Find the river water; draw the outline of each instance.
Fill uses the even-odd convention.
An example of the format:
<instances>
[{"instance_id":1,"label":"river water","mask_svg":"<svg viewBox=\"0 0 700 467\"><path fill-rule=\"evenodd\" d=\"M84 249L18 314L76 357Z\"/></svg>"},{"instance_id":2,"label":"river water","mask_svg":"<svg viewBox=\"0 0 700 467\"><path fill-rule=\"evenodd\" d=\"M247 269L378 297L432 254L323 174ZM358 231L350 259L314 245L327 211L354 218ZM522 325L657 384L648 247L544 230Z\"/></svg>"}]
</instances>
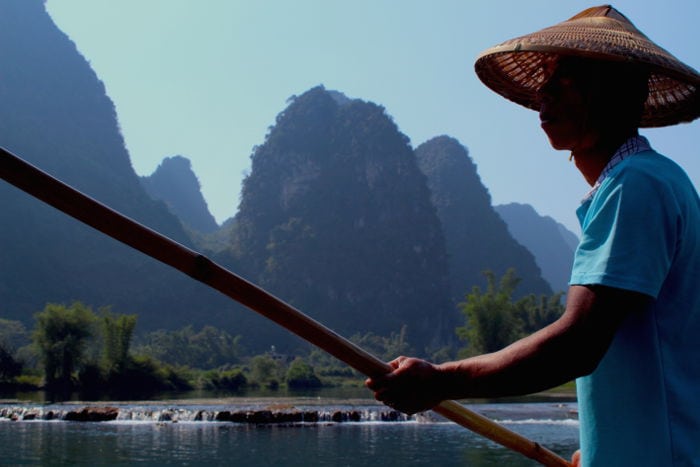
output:
<instances>
[{"instance_id":1,"label":"river water","mask_svg":"<svg viewBox=\"0 0 700 467\"><path fill-rule=\"evenodd\" d=\"M277 398L238 398L230 399L144 402L39 404L10 401L0 404L0 465L129 465L164 466L173 465L296 466L503 466L533 466L537 463L502 447L432 413L413 417L400 417L369 399ZM575 415L576 403L550 401L546 402L525 402L464 404L473 411L481 413L568 459L578 444L578 422ZM217 420L217 413L299 413L316 414L312 421L280 423L238 423ZM62 420L66 413L87 407L116 407L118 414L115 420L103 422L79 422Z\"/></svg>"}]
</instances>

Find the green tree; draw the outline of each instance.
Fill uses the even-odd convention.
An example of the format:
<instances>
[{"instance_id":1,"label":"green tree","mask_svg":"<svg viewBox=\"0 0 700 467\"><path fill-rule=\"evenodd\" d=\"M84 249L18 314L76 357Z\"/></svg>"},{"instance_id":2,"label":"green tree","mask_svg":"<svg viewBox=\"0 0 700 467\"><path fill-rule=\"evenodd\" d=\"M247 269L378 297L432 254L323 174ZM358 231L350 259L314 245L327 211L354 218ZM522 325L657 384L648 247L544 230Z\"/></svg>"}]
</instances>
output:
<instances>
[{"instance_id":1,"label":"green tree","mask_svg":"<svg viewBox=\"0 0 700 467\"><path fill-rule=\"evenodd\" d=\"M350 340L354 343L383 360L388 361L393 359L401 355L407 355L415 353L406 339L407 330L407 326L403 325L398 333L393 331L388 337L377 335L370 331L363 335L357 334L351 336Z\"/></svg>"},{"instance_id":2,"label":"green tree","mask_svg":"<svg viewBox=\"0 0 700 467\"><path fill-rule=\"evenodd\" d=\"M102 332L103 348L103 363L104 369L108 372L120 373L124 371L130 362L129 351L134 330L137 320L137 315L117 315L113 313L108 309L103 309L100 319L100 323Z\"/></svg>"},{"instance_id":3,"label":"green tree","mask_svg":"<svg viewBox=\"0 0 700 467\"><path fill-rule=\"evenodd\" d=\"M64 305L48 303L43 310L35 315L36 326L32 335L33 340L40 352L40 359L43 365L46 385L51 386L71 387L73 374L85 362L84 354L88 341L95 333L94 327L97 317L90 308L79 302L75 302L68 307Z\"/></svg>"},{"instance_id":4,"label":"green tree","mask_svg":"<svg viewBox=\"0 0 700 467\"><path fill-rule=\"evenodd\" d=\"M188 338L189 346L189 350L192 360L189 364L194 367L201 368L214 368L226 365L230 365L238 362L240 358L241 346L240 342L241 336L232 336L228 332L216 328L212 326L204 326L199 332L192 335Z\"/></svg>"},{"instance_id":5,"label":"green tree","mask_svg":"<svg viewBox=\"0 0 700 467\"><path fill-rule=\"evenodd\" d=\"M30 343L30 337L24 325L19 321L9 320L0 318L0 343L11 349L17 349Z\"/></svg>"},{"instance_id":6,"label":"green tree","mask_svg":"<svg viewBox=\"0 0 700 467\"><path fill-rule=\"evenodd\" d=\"M0 382L12 380L12 379L20 374L22 370L22 363L16 359L12 350L0 341Z\"/></svg>"},{"instance_id":7,"label":"green tree","mask_svg":"<svg viewBox=\"0 0 700 467\"><path fill-rule=\"evenodd\" d=\"M128 368L116 379L117 375L113 375L112 381L111 385L114 393L131 396L132 395L140 396L153 394L161 391L184 390L192 389L187 376L183 371L161 363L147 356L136 356L130 360Z\"/></svg>"},{"instance_id":8,"label":"green tree","mask_svg":"<svg viewBox=\"0 0 700 467\"><path fill-rule=\"evenodd\" d=\"M240 359L241 349L240 336L232 336L227 332L211 326L205 326L198 332L191 326L187 326L181 329L172 331L160 330L148 334L141 340L141 344L136 347L134 353L149 355L165 363L203 369L210 369L237 363Z\"/></svg>"},{"instance_id":9,"label":"green tree","mask_svg":"<svg viewBox=\"0 0 700 467\"><path fill-rule=\"evenodd\" d=\"M285 380L288 387L293 388L315 388L321 386L321 381L315 373L314 368L301 358L297 357L290 365L286 373Z\"/></svg>"},{"instance_id":10,"label":"green tree","mask_svg":"<svg viewBox=\"0 0 700 467\"><path fill-rule=\"evenodd\" d=\"M18 358L17 351L20 347L26 345L29 339L24 325L20 322L0 318L0 381L6 381L10 380L21 373L23 366L22 358Z\"/></svg>"},{"instance_id":11,"label":"green tree","mask_svg":"<svg viewBox=\"0 0 700 467\"><path fill-rule=\"evenodd\" d=\"M315 347L312 348L307 357L309 364L314 367L319 375L335 377L337 376L348 377L358 376L359 372L357 372L345 363L321 349Z\"/></svg>"},{"instance_id":12,"label":"green tree","mask_svg":"<svg viewBox=\"0 0 700 467\"><path fill-rule=\"evenodd\" d=\"M184 365L189 358L187 354L188 341L186 336L191 332L192 328L189 326L180 330L170 330L160 329L147 334L140 340L142 342L133 350L136 354L148 356L168 364L175 364Z\"/></svg>"},{"instance_id":13,"label":"green tree","mask_svg":"<svg viewBox=\"0 0 700 467\"><path fill-rule=\"evenodd\" d=\"M487 279L487 287L485 293L477 286L466 296L466 301L460 304L461 312L466 316L466 325L456 329L459 339L466 341L467 346L460 351L460 356L466 356L497 351L514 341L522 335L523 324L517 312L517 308L512 299L513 292L519 281L513 269L508 269L497 285L494 273L490 271L483 272Z\"/></svg>"},{"instance_id":14,"label":"green tree","mask_svg":"<svg viewBox=\"0 0 700 467\"><path fill-rule=\"evenodd\" d=\"M563 293L557 293L550 296L544 295L537 297L533 295L526 296L517 303L517 313L523 323L523 332L525 335L530 334L556 321L563 313L565 309L562 299Z\"/></svg>"},{"instance_id":15,"label":"green tree","mask_svg":"<svg viewBox=\"0 0 700 467\"><path fill-rule=\"evenodd\" d=\"M280 376L283 370L280 363L268 355L257 355L252 358L250 362L250 378L252 382L261 386L269 388L278 388L281 377Z\"/></svg>"},{"instance_id":16,"label":"green tree","mask_svg":"<svg viewBox=\"0 0 700 467\"><path fill-rule=\"evenodd\" d=\"M496 351L523 337L532 333L553 322L560 317L565 308L562 304L562 292L550 296L544 295L537 297L533 294L524 297L516 301L513 300L514 291L520 281L513 269L509 269L501 278L497 285L495 275L490 271L483 272L487 279L487 287L484 293L478 286L466 297L466 301L459 305L466 319L466 325L456 329L458 337L466 342L467 346L459 351L460 357Z\"/></svg>"},{"instance_id":17,"label":"green tree","mask_svg":"<svg viewBox=\"0 0 700 467\"><path fill-rule=\"evenodd\" d=\"M209 370L203 375L202 382L203 387L207 389L228 390L237 390L243 387L247 384L247 380L241 368L231 368L233 369L219 370Z\"/></svg>"}]
</instances>

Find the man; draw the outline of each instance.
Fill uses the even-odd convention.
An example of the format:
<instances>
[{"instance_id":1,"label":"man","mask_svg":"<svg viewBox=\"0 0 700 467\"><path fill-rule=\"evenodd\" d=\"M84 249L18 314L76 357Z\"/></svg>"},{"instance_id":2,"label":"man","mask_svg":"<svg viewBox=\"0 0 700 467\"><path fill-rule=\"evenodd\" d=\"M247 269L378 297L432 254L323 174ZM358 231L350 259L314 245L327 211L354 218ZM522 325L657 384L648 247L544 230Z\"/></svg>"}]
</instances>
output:
<instances>
[{"instance_id":1,"label":"man","mask_svg":"<svg viewBox=\"0 0 700 467\"><path fill-rule=\"evenodd\" d=\"M504 43L486 51L477 59L476 72L485 84L508 99L539 111L541 126L555 149L569 150L578 170L592 187L577 211L583 234L576 253L564 315L553 324L497 352L439 365L403 356L391 362L393 373L366 381L378 400L409 414L428 409L445 399L515 395L537 392L577 378L581 436L580 465L609 466L700 466L700 200L691 181L677 164L655 152L636 129L692 121L700 115L700 75L649 40L615 9L606 6L591 8L560 24Z\"/></svg>"}]
</instances>

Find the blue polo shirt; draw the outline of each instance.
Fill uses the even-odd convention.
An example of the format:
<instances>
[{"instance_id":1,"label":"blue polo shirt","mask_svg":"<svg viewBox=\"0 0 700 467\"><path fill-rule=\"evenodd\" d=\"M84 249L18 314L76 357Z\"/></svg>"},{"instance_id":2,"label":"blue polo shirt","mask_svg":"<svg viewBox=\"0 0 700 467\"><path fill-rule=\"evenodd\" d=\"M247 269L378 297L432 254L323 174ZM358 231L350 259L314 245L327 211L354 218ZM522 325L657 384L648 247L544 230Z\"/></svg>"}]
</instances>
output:
<instances>
[{"instance_id":1,"label":"blue polo shirt","mask_svg":"<svg viewBox=\"0 0 700 467\"><path fill-rule=\"evenodd\" d=\"M631 313L622 324L600 364L592 374L577 380L583 466L700 466L700 201L693 185L683 170L671 160L650 149L620 161L607 175L593 196L582 204L577 212L582 229L582 238L576 252L570 285L602 285L638 292L654 298L648 309Z\"/></svg>"}]
</instances>

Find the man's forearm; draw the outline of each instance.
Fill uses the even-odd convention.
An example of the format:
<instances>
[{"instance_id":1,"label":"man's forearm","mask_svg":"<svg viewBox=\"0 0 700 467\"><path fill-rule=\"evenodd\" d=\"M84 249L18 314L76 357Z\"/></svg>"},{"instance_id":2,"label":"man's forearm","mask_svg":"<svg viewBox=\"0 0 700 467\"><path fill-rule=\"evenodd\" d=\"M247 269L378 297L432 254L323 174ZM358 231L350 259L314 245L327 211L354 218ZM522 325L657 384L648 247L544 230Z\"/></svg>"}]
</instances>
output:
<instances>
[{"instance_id":1,"label":"man's forearm","mask_svg":"<svg viewBox=\"0 0 700 467\"><path fill-rule=\"evenodd\" d=\"M567 336L551 336L554 330L547 328L518 341L499 351L454 362L449 362L437 366L443 372L444 388L451 393L446 395L451 399L513 396L537 392L557 386L585 373L581 365L576 365L571 358L576 349L573 343L567 341Z\"/></svg>"},{"instance_id":2,"label":"man's forearm","mask_svg":"<svg viewBox=\"0 0 700 467\"><path fill-rule=\"evenodd\" d=\"M496 352L454 362L449 362L436 366L442 374L440 386L449 398L484 397L497 397L528 394L555 387L577 377L588 374L594 370L606 352L618 327L629 312L641 312L648 302L649 298L633 292L597 286L571 286L568 293L566 311L556 322Z\"/></svg>"}]
</instances>

